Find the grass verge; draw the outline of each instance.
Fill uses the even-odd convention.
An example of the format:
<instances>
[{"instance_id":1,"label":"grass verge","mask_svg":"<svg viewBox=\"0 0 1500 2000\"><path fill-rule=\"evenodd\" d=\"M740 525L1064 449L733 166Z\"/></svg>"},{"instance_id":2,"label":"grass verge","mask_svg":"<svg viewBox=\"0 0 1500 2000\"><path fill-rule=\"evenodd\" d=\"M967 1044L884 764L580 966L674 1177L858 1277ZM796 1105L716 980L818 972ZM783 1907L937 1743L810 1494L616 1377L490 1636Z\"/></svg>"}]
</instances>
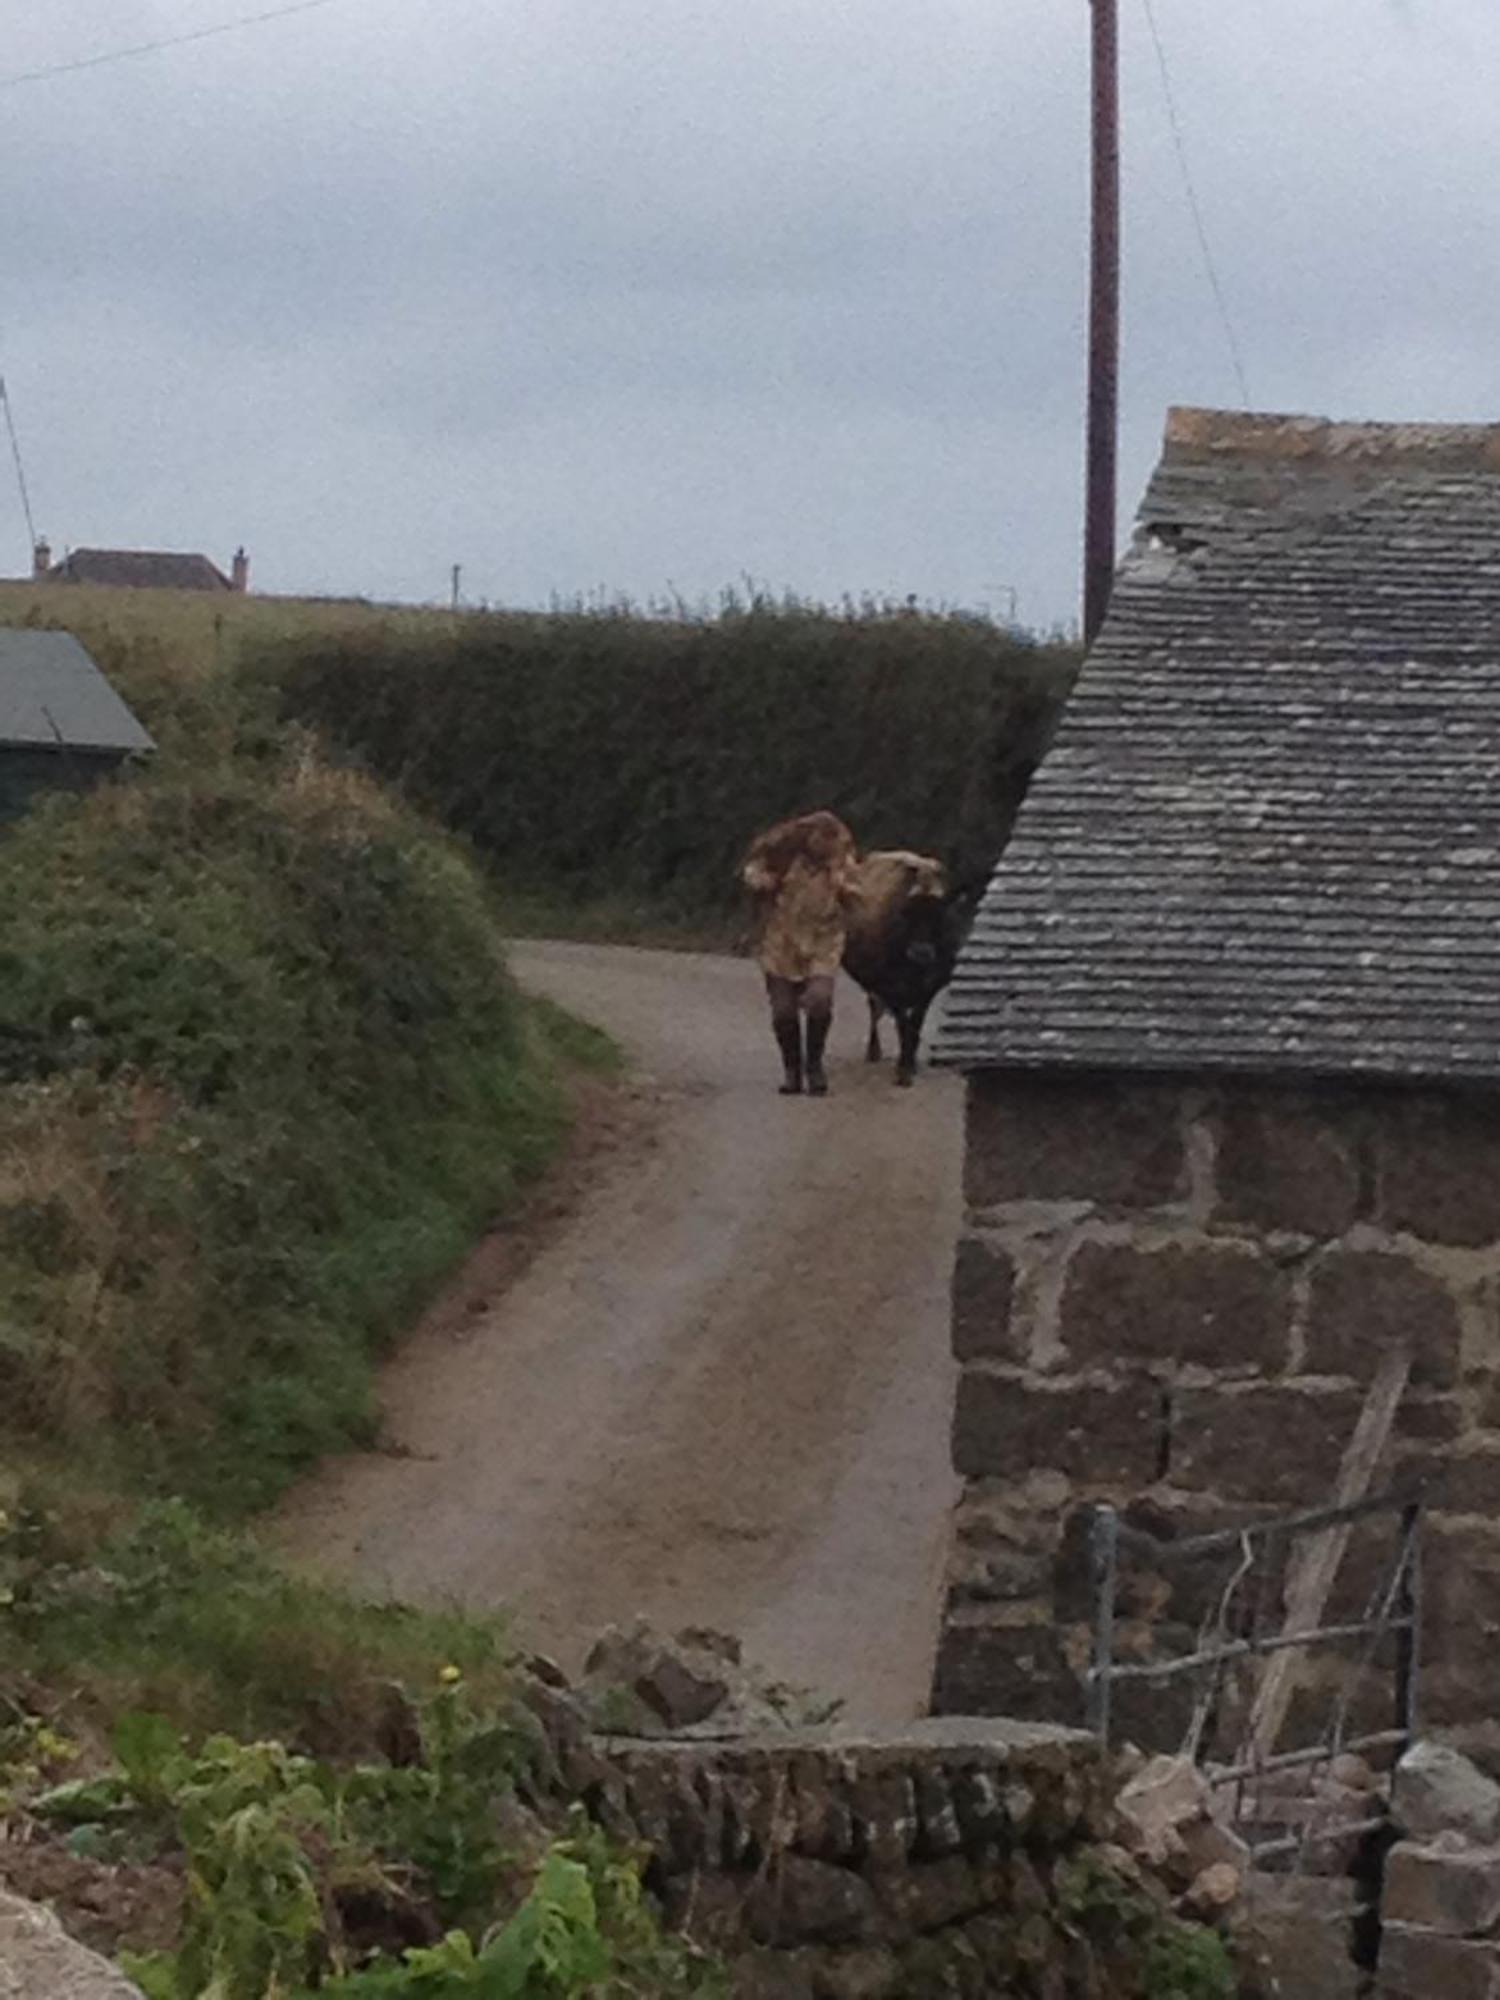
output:
<instances>
[{"instance_id":1,"label":"grass verge","mask_svg":"<svg viewBox=\"0 0 1500 2000\"><path fill-rule=\"evenodd\" d=\"M262 1505L320 1452L369 1436L371 1362L554 1155L567 1127L569 1071L608 1059L600 1038L521 998L508 978L490 892L456 847L359 777L327 768L297 737L272 743L250 736L197 762L168 753L154 773L37 808L0 843L0 1377L6 1432L90 1458L134 1489L187 1495L226 1515Z\"/></svg>"}]
</instances>

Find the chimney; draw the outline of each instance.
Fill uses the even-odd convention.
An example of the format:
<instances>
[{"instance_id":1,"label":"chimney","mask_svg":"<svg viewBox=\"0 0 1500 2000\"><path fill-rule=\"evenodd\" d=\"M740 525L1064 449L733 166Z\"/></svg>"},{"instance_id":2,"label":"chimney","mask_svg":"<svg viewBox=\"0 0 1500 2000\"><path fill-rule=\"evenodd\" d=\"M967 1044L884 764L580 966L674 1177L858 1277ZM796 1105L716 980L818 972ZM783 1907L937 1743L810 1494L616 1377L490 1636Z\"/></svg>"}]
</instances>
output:
<instances>
[{"instance_id":1,"label":"chimney","mask_svg":"<svg viewBox=\"0 0 1500 2000\"><path fill-rule=\"evenodd\" d=\"M36 541L33 554L33 580L44 580L51 568L51 551L49 543L44 537Z\"/></svg>"},{"instance_id":2,"label":"chimney","mask_svg":"<svg viewBox=\"0 0 1500 2000\"><path fill-rule=\"evenodd\" d=\"M236 592L245 593L248 587L249 560L243 547L239 547L233 557L231 573L231 586Z\"/></svg>"}]
</instances>

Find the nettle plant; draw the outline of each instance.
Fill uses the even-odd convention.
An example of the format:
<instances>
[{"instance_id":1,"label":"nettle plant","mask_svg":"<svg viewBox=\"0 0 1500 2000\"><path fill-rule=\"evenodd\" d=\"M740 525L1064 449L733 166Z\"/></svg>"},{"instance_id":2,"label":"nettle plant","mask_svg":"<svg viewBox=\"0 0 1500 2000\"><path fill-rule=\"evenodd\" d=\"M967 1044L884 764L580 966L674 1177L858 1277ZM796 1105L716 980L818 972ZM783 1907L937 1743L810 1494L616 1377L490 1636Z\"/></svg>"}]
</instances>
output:
<instances>
[{"instance_id":1,"label":"nettle plant","mask_svg":"<svg viewBox=\"0 0 1500 2000\"><path fill-rule=\"evenodd\" d=\"M495 1808L531 1752L526 1731L510 1715L486 1715L471 1702L458 1669L445 1667L435 1690L417 1705L422 1755L409 1766L359 1765L341 1771L273 1742L244 1743L220 1734L191 1751L164 1717L127 1715L114 1731L115 1768L104 1776L60 1785L31 1803L38 1817L68 1828L73 1850L102 1858L181 1851L187 1867L186 1918L177 1950L126 1960L148 2000L297 2000L316 1993L351 2000L581 2000L588 1995L720 1995L724 1989L715 1966L685 1945L664 1939L641 1890L639 1874L581 1814L547 1852L523 1901L506 1916L495 1910L508 1865ZM436 1931L450 1926L436 1942L391 1949L391 1935L404 1927Z\"/></svg>"}]
</instances>

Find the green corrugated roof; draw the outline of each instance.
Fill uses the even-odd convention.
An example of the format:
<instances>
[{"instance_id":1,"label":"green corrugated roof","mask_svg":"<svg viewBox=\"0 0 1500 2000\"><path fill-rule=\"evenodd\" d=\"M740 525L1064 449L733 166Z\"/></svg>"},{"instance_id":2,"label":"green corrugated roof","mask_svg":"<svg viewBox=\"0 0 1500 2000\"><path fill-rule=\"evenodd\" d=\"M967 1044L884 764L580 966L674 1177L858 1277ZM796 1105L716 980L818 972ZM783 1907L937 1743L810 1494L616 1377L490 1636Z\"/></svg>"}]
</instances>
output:
<instances>
[{"instance_id":1,"label":"green corrugated roof","mask_svg":"<svg viewBox=\"0 0 1500 2000\"><path fill-rule=\"evenodd\" d=\"M0 629L0 747L24 745L119 753L153 750L154 742L77 639L67 632L26 629Z\"/></svg>"}]
</instances>

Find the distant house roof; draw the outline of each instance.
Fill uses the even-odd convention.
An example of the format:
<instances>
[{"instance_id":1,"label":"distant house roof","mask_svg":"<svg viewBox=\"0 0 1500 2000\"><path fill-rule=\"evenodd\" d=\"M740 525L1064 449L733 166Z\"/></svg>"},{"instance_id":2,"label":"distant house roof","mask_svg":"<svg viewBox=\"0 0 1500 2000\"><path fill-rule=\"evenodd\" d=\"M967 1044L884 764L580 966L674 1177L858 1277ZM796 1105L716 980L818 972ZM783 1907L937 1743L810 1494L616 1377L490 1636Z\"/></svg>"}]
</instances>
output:
<instances>
[{"instance_id":1,"label":"distant house roof","mask_svg":"<svg viewBox=\"0 0 1500 2000\"><path fill-rule=\"evenodd\" d=\"M155 744L76 638L64 632L29 629L0 629L0 749L42 746L76 751L121 753L152 750Z\"/></svg>"},{"instance_id":2,"label":"distant house roof","mask_svg":"<svg viewBox=\"0 0 1500 2000\"><path fill-rule=\"evenodd\" d=\"M1108 615L985 897L951 991L939 1057L962 1065L1383 1074L1500 1079L1500 426L1359 425L1176 409Z\"/></svg>"},{"instance_id":3,"label":"distant house roof","mask_svg":"<svg viewBox=\"0 0 1500 2000\"><path fill-rule=\"evenodd\" d=\"M229 578L207 557L199 553L110 550L77 548L47 570L44 581L83 583L110 586L229 592L233 587Z\"/></svg>"}]
</instances>

